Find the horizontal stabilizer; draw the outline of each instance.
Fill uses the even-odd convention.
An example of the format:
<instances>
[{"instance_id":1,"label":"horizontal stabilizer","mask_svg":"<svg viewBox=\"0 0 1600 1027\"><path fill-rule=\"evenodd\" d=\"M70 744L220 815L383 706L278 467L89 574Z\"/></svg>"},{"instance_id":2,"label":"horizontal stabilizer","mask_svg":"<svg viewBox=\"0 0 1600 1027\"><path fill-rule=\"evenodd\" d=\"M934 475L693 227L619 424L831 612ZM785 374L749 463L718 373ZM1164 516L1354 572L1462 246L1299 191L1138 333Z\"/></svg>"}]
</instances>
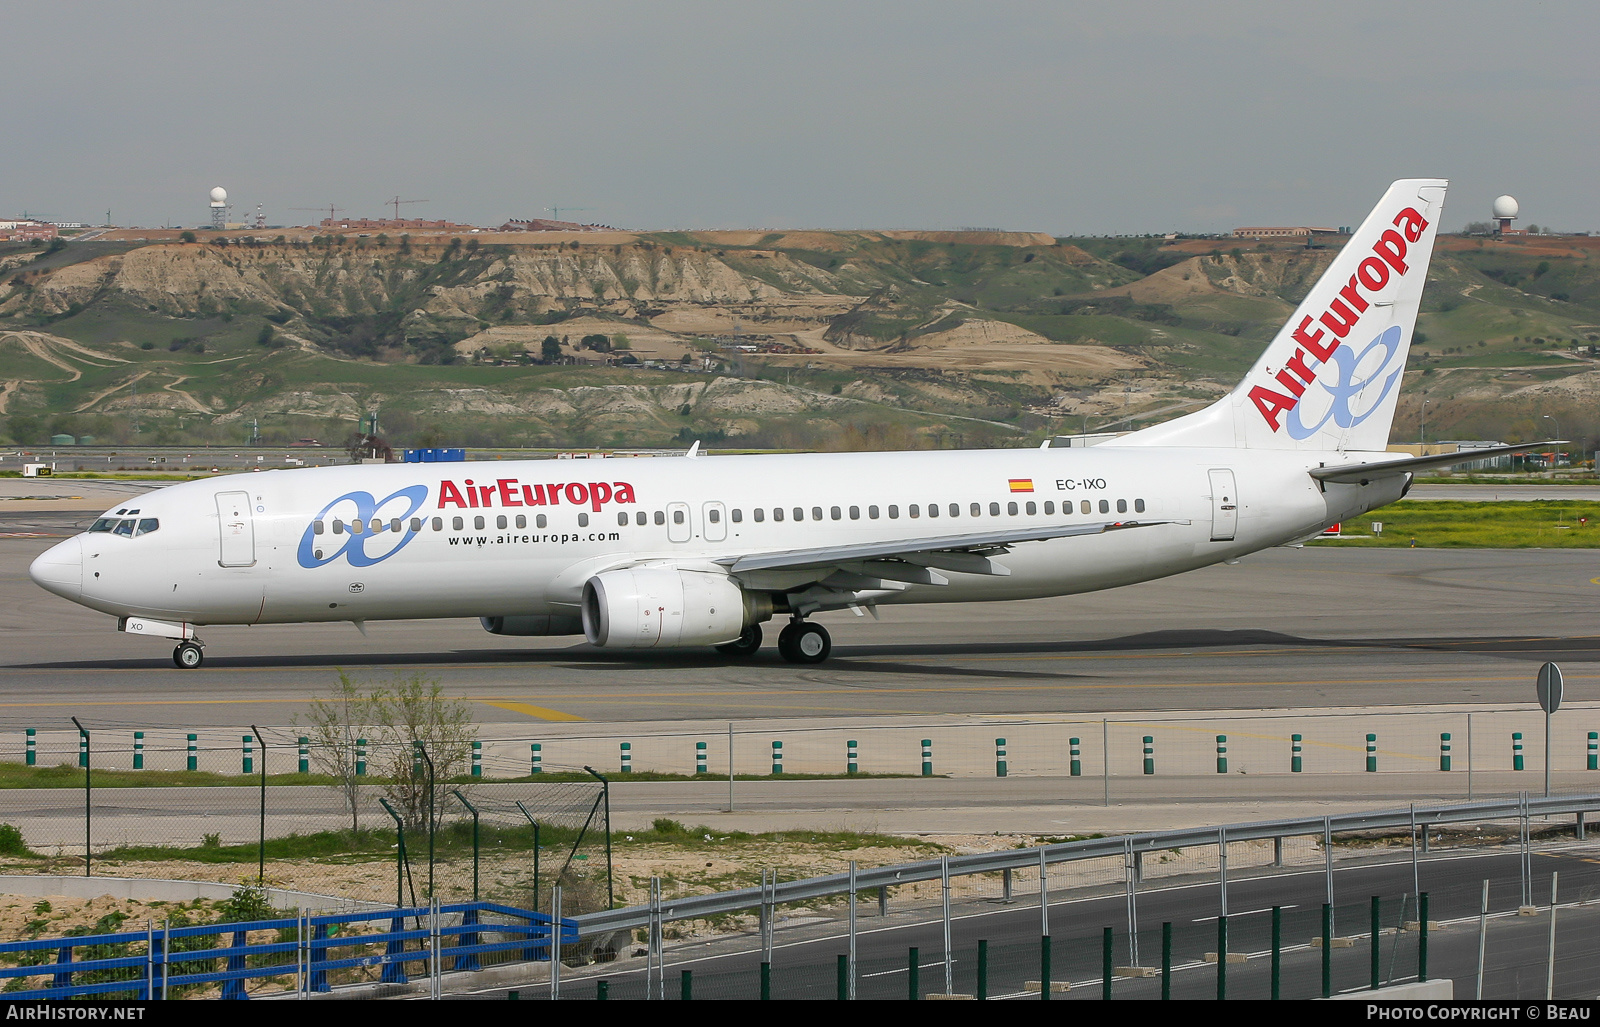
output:
<instances>
[{"instance_id":1,"label":"horizontal stabilizer","mask_svg":"<svg viewBox=\"0 0 1600 1027\"><path fill-rule=\"evenodd\" d=\"M1368 463L1350 464L1313 468L1308 472L1312 477L1324 482L1347 484L1365 484L1372 480L1424 470L1489 459L1501 456L1542 450L1568 443L1562 440L1544 442L1461 451L1449 454Z\"/></svg>"}]
</instances>

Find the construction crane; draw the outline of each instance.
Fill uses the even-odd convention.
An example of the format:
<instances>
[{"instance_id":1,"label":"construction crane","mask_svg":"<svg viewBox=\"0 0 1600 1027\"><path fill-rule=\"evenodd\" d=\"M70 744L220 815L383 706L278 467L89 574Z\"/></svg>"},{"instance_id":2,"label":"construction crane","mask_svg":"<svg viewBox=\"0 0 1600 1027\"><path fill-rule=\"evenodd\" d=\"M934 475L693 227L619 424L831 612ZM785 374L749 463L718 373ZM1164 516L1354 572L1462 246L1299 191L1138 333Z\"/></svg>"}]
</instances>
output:
<instances>
[{"instance_id":1,"label":"construction crane","mask_svg":"<svg viewBox=\"0 0 1600 1027\"><path fill-rule=\"evenodd\" d=\"M406 204L429 202L428 200L421 199L403 200L396 194L393 198L383 201L385 205L393 205L394 209L394 220L399 221L399 205Z\"/></svg>"},{"instance_id":2,"label":"construction crane","mask_svg":"<svg viewBox=\"0 0 1600 1027\"><path fill-rule=\"evenodd\" d=\"M289 208L294 210L311 211L320 212L327 209L328 215L328 221L332 221L336 212L342 212L346 208L338 208L331 204L324 208L320 207L314 208Z\"/></svg>"},{"instance_id":3,"label":"construction crane","mask_svg":"<svg viewBox=\"0 0 1600 1027\"><path fill-rule=\"evenodd\" d=\"M553 215L553 220L560 221L562 212L587 211L595 208L586 207L549 207L544 209Z\"/></svg>"}]
</instances>

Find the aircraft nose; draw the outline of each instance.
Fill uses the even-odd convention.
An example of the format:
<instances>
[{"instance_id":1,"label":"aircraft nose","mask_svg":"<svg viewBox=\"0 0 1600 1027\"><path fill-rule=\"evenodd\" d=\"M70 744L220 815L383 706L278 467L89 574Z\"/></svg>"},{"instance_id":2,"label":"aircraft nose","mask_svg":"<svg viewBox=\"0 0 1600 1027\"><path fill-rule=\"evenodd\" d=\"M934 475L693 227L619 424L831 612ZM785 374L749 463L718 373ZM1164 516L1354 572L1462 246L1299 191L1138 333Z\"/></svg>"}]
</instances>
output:
<instances>
[{"instance_id":1,"label":"aircraft nose","mask_svg":"<svg viewBox=\"0 0 1600 1027\"><path fill-rule=\"evenodd\" d=\"M81 539L74 537L58 544L39 556L31 565L29 571L30 576L37 585L53 593L75 601L82 596L82 571L83 557Z\"/></svg>"}]
</instances>

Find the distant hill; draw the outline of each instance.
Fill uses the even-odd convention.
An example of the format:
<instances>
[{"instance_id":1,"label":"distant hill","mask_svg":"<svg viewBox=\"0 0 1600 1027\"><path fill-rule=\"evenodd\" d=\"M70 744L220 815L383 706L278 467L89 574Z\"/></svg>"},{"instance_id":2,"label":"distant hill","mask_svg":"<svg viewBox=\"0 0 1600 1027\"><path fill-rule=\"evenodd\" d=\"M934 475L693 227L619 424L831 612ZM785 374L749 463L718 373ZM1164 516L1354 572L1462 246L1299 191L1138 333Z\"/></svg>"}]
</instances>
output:
<instances>
[{"instance_id":1,"label":"distant hill","mask_svg":"<svg viewBox=\"0 0 1600 1027\"><path fill-rule=\"evenodd\" d=\"M254 423L271 443L316 436L335 443L375 408L394 443L578 447L685 445L693 437L729 446L804 448L1018 444L1050 434L1149 423L1198 406L1230 388L1334 255L1285 241L1236 246L1233 240L1059 239L1031 233L756 231L403 239L349 235L94 241L50 251L0 245L0 433L23 445L58 431L121 442L188 443L243 441ZM1425 389L1429 438L1547 438L1552 414L1570 439L1600 435L1600 363L1588 350L1600 341L1600 238L1441 238L1433 263L1395 440L1414 441Z\"/></svg>"}]
</instances>

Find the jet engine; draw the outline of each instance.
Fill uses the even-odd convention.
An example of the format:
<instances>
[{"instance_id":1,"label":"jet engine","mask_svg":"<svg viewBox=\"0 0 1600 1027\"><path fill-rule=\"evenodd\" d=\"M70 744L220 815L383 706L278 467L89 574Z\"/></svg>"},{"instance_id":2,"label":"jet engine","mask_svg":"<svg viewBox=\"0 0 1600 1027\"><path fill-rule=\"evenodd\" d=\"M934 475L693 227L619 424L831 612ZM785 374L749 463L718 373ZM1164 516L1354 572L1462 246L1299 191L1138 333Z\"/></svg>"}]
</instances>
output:
<instances>
[{"instance_id":1,"label":"jet engine","mask_svg":"<svg viewBox=\"0 0 1600 1027\"><path fill-rule=\"evenodd\" d=\"M665 567L639 567L608 571L590 578L584 585L582 608L583 633L592 645L614 648L656 648L716 645L738 640L746 627L771 618L773 600L764 593L747 593L729 575Z\"/></svg>"},{"instance_id":2,"label":"jet engine","mask_svg":"<svg viewBox=\"0 0 1600 1027\"><path fill-rule=\"evenodd\" d=\"M583 634L583 624L579 617L567 615L512 615L508 616L490 616L480 617L480 623L487 632L499 635L516 636L541 636L574 635Z\"/></svg>"}]
</instances>

